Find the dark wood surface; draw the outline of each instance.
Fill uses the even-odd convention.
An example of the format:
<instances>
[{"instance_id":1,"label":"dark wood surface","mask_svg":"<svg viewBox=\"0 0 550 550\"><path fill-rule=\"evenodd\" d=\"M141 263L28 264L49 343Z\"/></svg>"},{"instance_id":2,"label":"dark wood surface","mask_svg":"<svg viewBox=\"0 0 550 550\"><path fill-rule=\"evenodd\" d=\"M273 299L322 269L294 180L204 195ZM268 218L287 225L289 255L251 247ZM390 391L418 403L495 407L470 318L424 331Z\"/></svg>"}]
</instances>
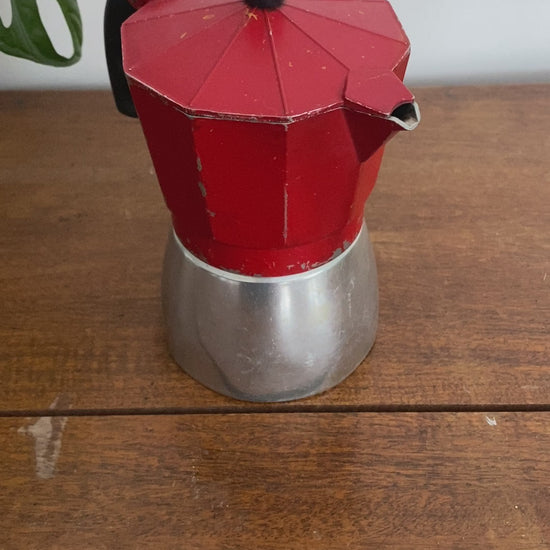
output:
<instances>
[{"instance_id":1,"label":"dark wood surface","mask_svg":"<svg viewBox=\"0 0 550 550\"><path fill-rule=\"evenodd\" d=\"M297 403L297 407L353 406L366 408L468 406L547 405L550 401L550 175L550 88L546 86L420 89L417 94L423 110L423 122L415 132L398 136L389 146L378 184L367 205L366 214L378 261L380 292L380 325L375 348L354 375L331 392ZM67 393L74 409L233 409L244 405L215 394L183 375L167 354L159 298L161 263L169 221L137 121L117 115L107 92L63 93L0 93L0 123L11 130L0 135L0 242L3 260L0 272L1 405L4 410L23 411L46 408L59 392Z\"/></svg>"},{"instance_id":2,"label":"dark wood surface","mask_svg":"<svg viewBox=\"0 0 550 550\"><path fill-rule=\"evenodd\" d=\"M377 186L365 209L378 263L380 286L380 325L375 349L351 377L325 394L290 404L254 405L219 396L185 376L167 354L159 297L161 262L169 221L137 121L118 116L107 92L1 92L0 98L0 155L0 550L89 548L284 549L550 549L550 132L550 86L420 89L417 94L423 110L423 122L416 132L398 137L389 146Z\"/></svg>"}]
</instances>

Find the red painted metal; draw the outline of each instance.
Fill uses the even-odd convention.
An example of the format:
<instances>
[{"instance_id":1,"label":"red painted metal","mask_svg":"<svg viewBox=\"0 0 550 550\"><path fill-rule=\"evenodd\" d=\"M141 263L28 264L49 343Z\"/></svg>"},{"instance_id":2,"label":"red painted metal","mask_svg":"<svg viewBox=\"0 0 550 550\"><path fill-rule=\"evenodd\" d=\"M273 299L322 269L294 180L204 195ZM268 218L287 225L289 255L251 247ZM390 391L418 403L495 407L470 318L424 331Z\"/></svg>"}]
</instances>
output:
<instances>
[{"instance_id":1,"label":"red painted metal","mask_svg":"<svg viewBox=\"0 0 550 550\"><path fill-rule=\"evenodd\" d=\"M364 204L375 183L385 143L400 127L388 118L395 108L414 99L402 82L409 54L409 43L387 0L291 0L275 11L250 10L242 1L212 0L150 0L123 25L123 53L125 70L168 208L172 211L175 231L188 249L213 266L249 275L276 276L302 272L318 266L339 255L354 240L361 226Z\"/></svg>"}]
</instances>

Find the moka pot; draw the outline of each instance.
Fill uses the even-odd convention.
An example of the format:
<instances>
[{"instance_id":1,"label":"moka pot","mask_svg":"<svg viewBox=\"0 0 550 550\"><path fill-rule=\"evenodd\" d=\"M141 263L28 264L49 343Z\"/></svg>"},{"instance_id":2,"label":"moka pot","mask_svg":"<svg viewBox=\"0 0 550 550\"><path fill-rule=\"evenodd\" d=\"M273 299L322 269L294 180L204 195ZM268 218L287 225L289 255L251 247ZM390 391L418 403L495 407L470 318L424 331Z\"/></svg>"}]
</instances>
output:
<instances>
[{"instance_id":1,"label":"moka pot","mask_svg":"<svg viewBox=\"0 0 550 550\"><path fill-rule=\"evenodd\" d=\"M398 131L415 129L421 116L412 94L402 83L409 56L410 44L387 0L275 0L140 0L128 5L125 0L109 0L106 13L106 44L111 77L118 107L128 115L137 110L173 225L165 255L162 288L170 351L177 363L191 376L215 391L240 399L255 401L280 401L296 399L322 392L346 378L368 354L377 333L378 291L375 260L363 216L364 205L376 181L385 143ZM127 92L122 66L131 96Z\"/></svg>"}]
</instances>

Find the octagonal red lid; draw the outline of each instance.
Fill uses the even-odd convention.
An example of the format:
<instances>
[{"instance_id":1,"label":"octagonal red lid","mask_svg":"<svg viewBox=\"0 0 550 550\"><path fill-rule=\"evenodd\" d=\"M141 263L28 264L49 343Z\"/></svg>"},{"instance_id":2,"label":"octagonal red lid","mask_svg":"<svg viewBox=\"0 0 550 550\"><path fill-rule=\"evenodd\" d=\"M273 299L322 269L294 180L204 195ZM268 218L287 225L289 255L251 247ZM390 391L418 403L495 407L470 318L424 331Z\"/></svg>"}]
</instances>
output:
<instances>
[{"instance_id":1,"label":"octagonal red lid","mask_svg":"<svg viewBox=\"0 0 550 550\"><path fill-rule=\"evenodd\" d=\"M347 104L360 106L368 111L387 115L396 104L386 105L375 83L378 75L386 79L394 74L402 80L409 53L409 42L390 4L385 0L288 0L279 8L272 11L249 7L240 0L136 0L142 7L122 26L124 67L128 77L163 96L190 114L281 121L291 121ZM403 97L403 103L411 98Z\"/></svg>"}]
</instances>

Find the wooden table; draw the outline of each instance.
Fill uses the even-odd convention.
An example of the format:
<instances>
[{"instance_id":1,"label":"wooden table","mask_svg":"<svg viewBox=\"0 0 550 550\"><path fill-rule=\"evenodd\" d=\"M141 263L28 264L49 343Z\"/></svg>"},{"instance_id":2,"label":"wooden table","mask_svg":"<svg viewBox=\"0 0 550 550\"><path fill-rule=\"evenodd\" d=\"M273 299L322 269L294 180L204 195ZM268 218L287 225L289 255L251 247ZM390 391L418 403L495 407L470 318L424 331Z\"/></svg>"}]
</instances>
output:
<instances>
[{"instance_id":1,"label":"wooden table","mask_svg":"<svg viewBox=\"0 0 550 550\"><path fill-rule=\"evenodd\" d=\"M375 349L351 377L329 393L293 403L267 405L244 403L214 394L187 377L167 354L159 297L161 262L169 221L137 121L117 115L107 92L2 93L0 99L0 376L0 549L298 549L547 549L550 541L550 86L419 89L417 93L424 121L416 132L398 137L389 145L379 182L367 205L366 216L378 260L380 291L380 325Z\"/></svg>"}]
</instances>

